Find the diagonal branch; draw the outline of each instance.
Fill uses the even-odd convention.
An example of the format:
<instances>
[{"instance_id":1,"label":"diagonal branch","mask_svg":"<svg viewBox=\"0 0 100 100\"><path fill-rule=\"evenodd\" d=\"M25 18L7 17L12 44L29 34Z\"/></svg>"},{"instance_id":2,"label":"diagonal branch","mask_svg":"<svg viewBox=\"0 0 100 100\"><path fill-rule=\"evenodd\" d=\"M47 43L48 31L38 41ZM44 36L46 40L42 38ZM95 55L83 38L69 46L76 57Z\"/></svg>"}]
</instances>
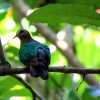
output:
<instances>
[{"instance_id":1,"label":"diagonal branch","mask_svg":"<svg viewBox=\"0 0 100 100\"><path fill-rule=\"evenodd\" d=\"M20 77L16 75L10 75L20 81L23 85L24 83L24 85L32 94L33 100L36 100L36 96L37 97L41 100L45 100L45 99L39 92L34 89L31 89L33 88L29 85L31 84L29 84L24 80ZM33 93L33 91L34 91L34 92Z\"/></svg>"}]
</instances>

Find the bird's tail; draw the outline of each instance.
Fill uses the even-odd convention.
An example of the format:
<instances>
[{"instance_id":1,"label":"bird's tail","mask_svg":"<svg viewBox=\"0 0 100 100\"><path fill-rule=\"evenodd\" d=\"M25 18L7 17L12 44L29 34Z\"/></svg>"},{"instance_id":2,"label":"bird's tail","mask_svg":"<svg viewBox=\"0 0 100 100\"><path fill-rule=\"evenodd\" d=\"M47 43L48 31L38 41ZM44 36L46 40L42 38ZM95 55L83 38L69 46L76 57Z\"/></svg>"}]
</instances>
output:
<instances>
[{"instance_id":1,"label":"bird's tail","mask_svg":"<svg viewBox=\"0 0 100 100\"><path fill-rule=\"evenodd\" d=\"M37 66L33 67L30 68L30 72L32 77L40 77L45 80L49 79L48 78L48 71L43 63L39 63Z\"/></svg>"}]
</instances>

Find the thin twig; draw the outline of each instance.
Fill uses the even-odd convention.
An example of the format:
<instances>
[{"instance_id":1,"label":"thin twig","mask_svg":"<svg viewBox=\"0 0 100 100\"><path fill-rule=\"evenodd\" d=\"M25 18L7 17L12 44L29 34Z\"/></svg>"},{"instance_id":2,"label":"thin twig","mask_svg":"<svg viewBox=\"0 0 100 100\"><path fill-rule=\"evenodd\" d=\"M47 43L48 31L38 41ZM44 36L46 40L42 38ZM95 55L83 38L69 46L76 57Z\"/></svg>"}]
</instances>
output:
<instances>
[{"instance_id":1,"label":"thin twig","mask_svg":"<svg viewBox=\"0 0 100 100\"><path fill-rule=\"evenodd\" d=\"M81 81L76 89L77 92L79 88L83 81L84 81L86 74L83 74L83 78L82 81Z\"/></svg>"}]
</instances>

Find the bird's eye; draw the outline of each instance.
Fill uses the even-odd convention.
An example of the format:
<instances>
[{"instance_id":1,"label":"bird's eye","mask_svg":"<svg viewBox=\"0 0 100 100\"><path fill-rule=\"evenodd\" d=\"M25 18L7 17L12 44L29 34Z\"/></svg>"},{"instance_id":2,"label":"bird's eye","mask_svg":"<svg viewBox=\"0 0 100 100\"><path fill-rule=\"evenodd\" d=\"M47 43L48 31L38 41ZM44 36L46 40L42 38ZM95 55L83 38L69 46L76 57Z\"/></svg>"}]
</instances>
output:
<instances>
[{"instance_id":1,"label":"bird's eye","mask_svg":"<svg viewBox=\"0 0 100 100\"><path fill-rule=\"evenodd\" d=\"M20 30L20 33L24 32L22 31L24 30Z\"/></svg>"}]
</instances>

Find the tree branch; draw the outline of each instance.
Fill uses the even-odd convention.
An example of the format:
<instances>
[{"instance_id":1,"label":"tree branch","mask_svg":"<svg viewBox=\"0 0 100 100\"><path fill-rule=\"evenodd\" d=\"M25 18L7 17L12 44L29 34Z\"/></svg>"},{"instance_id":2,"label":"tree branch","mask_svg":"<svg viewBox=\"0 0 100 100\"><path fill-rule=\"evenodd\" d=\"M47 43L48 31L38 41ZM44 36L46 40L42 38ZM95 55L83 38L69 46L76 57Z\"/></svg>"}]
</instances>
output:
<instances>
[{"instance_id":1,"label":"tree branch","mask_svg":"<svg viewBox=\"0 0 100 100\"><path fill-rule=\"evenodd\" d=\"M74 73L83 74L81 75L86 74L100 74L100 69L93 69L95 68L91 69L80 68L78 69L70 67L65 67L61 66L55 67L51 66L50 68L49 66L48 72L58 72L67 74L72 73ZM25 68L11 68L8 70L7 71L3 70L0 69L0 76L8 75L19 74L29 74L30 72L30 71L29 67Z\"/></svg>"}]
</instances>

